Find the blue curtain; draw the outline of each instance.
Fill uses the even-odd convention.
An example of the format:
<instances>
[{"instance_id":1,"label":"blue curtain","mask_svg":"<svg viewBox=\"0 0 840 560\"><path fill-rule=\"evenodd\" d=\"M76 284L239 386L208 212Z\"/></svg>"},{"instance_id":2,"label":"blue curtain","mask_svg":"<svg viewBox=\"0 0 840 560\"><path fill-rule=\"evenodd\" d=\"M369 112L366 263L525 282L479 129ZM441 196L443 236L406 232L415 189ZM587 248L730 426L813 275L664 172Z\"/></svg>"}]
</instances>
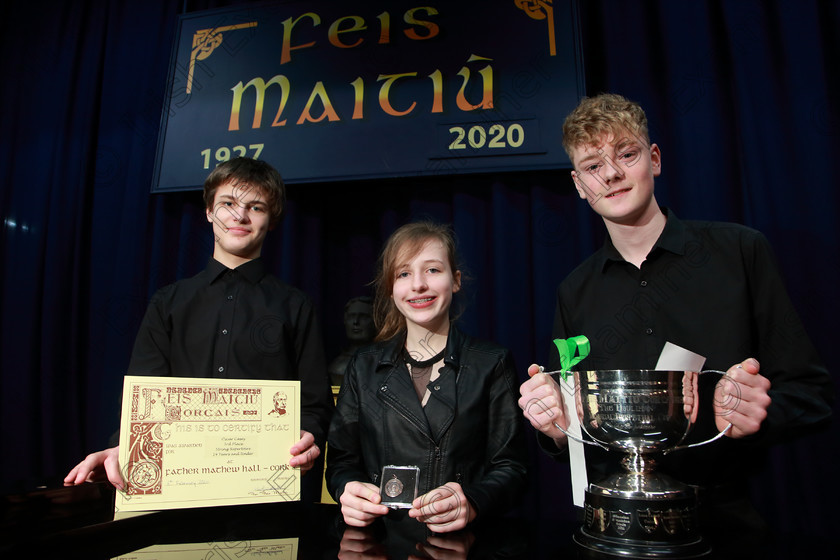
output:
<instances>
[{"instance_id":1,"label":"blue curtain","mask_svg":"<svg viewBox=\"0 0 840 560\"><path fill-rule=\"evenodd\" d=\"M117 400L137 327L150 296L158 287L201 270L213 249L198 193L149 194L168 61L178 13L244 2L107 0L65 1L5 2L0 55L0 182L0 261L4 270L0 279L0 415L4 447L0 478L7 491L61 476L88 451L102 448L118 425ZM838 277L840 188L831 161L840 148L839 105L840 3L811 0L658 2L593 0L579 3L588 94L613 91L639 101L648 111L652 137L663 152L663 174L657 181L657 198L682 217L740 222L764 231L773 244L792 296L819 351L834 373L840 364L832 352L840 308L834 285ZM290 186L289 215L265 245L264 257L275 274L308 292L320 309L328 350L337 355L343 343L342 309L346 299L368 293L378 250L391 231L410 219L427 217L452 223L460 240L468 281L462 328L512 348L521 372L530 362L547 362L555 286L566 274L602 243L603 225L575 192L566 170L536 172ZM756 501L777 530L808 536L829 535L836 525L838 429L775 449L767 470L756 475ZM526 500L545 522L572 517L567 467L552 463L531 448L534 486Z\"/></svg>"}]
</instances>

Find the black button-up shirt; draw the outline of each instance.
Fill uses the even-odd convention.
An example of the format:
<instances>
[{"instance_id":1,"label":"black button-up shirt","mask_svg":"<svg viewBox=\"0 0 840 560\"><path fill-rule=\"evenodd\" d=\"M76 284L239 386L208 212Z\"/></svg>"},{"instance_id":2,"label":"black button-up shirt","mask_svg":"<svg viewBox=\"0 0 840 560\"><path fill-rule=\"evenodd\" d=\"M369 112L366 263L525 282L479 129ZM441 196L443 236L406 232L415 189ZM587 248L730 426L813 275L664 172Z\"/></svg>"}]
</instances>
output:
<instances>
[{"instance_id":1,"label":"black button-up shirt","mask_svg":"<svg viewBox=\"0 0 840 560\"><path fill-rule=\"evenodd\" d=\"M701 485L740 484L751 468L742 462L755 455L755 445L810 431L804 428L825 421L831 414L833 391L830 376L819 358L787 294L768 241L760 232L737 224L680 220L666 208L667 226L639 269L623 259L608 237L603 247L573 271L559 286L553 336L560 339L584 334L591 343L591 354L574 368L582 370L654 368L666 341L706 357L705 369L725 370L751 356L761 363L760 373L771 381L771 403L760 433L744 442L725 438L713 444L670 454L661 459L661 469L682 481ZM716 432L711 404L712 390L719 377L713 374L701 375L701 399L706 403L689 440L698 442ZM605 458L598 459L599 450L586 447L589 466L606 465ZM560 369L557 353L552 351L551 369ZM597 482L598 475L591 470L590 482Z\"/></svg>"},{"instance_id":2,"label":"black button-up shirt","mask_svg":"<svg viewBox=\"0 0 840 560\"><path fill-rule=\"evenodd\" d=\"M334 406L326 370L323 342L313 306L303 292L282 282L266 272L261 258L253 260L231 270L212 258L206 268L197 275L162 288L154 295L138 332L128 371L130 375L256 379L301 380L301 428L312 433L322 448Z\"/></svg>"}]
</instances>

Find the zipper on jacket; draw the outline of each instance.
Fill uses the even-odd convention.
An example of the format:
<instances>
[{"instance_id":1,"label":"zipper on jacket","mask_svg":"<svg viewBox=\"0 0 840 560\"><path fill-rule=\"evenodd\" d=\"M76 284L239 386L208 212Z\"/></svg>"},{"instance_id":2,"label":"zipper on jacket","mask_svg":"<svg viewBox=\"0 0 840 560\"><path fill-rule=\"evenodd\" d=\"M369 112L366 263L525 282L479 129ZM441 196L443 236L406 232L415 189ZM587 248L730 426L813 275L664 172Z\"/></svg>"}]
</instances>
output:
<instances>
[{"instance_id":1,"label":"zipper on jacket","mask_svg":"<svg viewBox=\"0 0 840 560\"><path fill-rule=\"evenodd\" d=\"M442 455L441 450L437 442L424 431L418 428L418 431L430 442L434 445L433 474L431 489L437 488L440 484L440 475L439 471ZM380 387L380 392L386 405L395 412L407 422L416 428L417 427L406 414L395 405L387 391L387 385Z\"/></svg>"},{"instance_id":2,"label":"zipper on jacket","mask_svg":"<svg viewBox=\"0 0 840 560\"><path fill-rule=\"evenodd\" d=\"M432 472L434 473L433 479L433 483L431 486L432 489L439 487L441 485L440 480L440 466L442 455L441 450L439 446L435 445L434 455L434 459Z\"/></svg>"}]
</instances>

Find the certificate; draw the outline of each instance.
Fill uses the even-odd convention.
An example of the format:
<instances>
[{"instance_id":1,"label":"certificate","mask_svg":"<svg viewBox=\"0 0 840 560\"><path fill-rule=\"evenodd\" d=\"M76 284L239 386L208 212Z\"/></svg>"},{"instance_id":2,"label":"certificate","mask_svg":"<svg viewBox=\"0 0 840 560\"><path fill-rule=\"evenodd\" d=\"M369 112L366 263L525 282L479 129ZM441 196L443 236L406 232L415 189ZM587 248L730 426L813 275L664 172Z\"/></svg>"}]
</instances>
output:
<instances>
[{"instance_id":1,"label":"certificate","mask_svg":"<svg viewBox=\"0 0 840 560\"><path fill-rule=\"evenodd\" d=\"M115 507L116 512L141 511L298 500L300 495L300 469L289 467L290 449L300 438L300 381L283 381L125 376L121 418L119 459L126 488L117 493Z\"/></svg>"},{"instance_id":2,"label":"certificate","mask_svg":"<svg viewBox=\"0 0 840 560\"><path fill-rule=\"evenodd\" d=\"M142 560L146 559L201 560L216 557L221 559L228 558L236 558L241 560L255 558L281 560L296 560L298 556L298 538L288 538L286 539L273 539L245 541L154 545L119 557L115 560Z\"/></svg>"}]
</instances>

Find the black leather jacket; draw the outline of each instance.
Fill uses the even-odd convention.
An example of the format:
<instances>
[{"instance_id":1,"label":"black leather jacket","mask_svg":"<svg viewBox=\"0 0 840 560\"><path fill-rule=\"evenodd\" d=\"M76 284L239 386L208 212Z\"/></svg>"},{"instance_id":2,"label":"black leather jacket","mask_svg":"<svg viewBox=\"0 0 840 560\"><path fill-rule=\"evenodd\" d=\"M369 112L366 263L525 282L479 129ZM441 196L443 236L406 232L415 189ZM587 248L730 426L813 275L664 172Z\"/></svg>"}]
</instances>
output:
<instances>
[{"instance_id":1,"label":"black leather jacket","mask_svg":"<svg viewBox=\"0 0 840 560\"><path fill-rule=\"evenodd\" d=\"M509 509L526 489L526 451L521 413L517 404L518 384L510 352L502 347L464 335L453 326L450 330L440 376L429 384L431 395L425 408L421 406L401 354L405 338L401 336L360 349L348 365L329 433L327 457L327 479L330 492L337 501L349 481L363 481L379 485L383 465L411 465L420 467L419 496L447 482L458 482L480 517Z\"/></svg>"}]
</instances>

